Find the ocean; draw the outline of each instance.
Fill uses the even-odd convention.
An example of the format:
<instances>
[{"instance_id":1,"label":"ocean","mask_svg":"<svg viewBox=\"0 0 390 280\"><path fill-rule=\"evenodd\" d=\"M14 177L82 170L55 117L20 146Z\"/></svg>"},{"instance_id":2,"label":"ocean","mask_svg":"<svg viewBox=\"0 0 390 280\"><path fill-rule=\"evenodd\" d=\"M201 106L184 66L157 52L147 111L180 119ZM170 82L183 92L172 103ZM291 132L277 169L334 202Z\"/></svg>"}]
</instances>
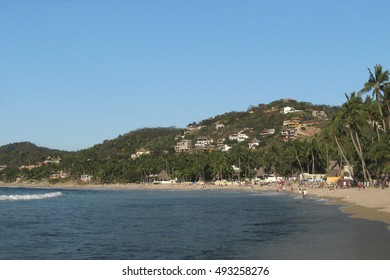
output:
<instances>
[{"instance_id":1,"label":"ocean","mask_svg":"<svg viewBox=\"0 0 390 280\"><path fill-rule=\"evenodd\" d=\"M285 194L227 191L211 191L207 190L185 191L133 190L87 190L14 188L0 187L0 259L5 260L184 260L362 260L380 259L390 260L390 231L387 224L349 217L340 210L340 206L328 205L325 201L312 198L306 199Z\"/></svg>"}]
</instances>

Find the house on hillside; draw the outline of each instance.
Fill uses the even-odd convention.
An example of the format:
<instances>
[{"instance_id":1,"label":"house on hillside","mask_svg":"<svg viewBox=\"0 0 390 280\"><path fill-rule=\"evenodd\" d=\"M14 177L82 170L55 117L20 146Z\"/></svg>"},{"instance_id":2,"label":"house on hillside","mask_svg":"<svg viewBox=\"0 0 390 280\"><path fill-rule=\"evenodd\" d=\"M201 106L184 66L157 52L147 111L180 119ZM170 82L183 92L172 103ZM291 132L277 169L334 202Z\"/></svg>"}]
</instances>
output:
<instances>
[{"instance_id":1,"label":"house on hillside","mask_svg":"<svg viewBox=\"0 0 390 280\"><path fill-rule=\"evenodd\" d=\"M321 118L326 119L327 117L327 113L326 115L325 111L323 111L313 110L312 112L312 116Z\"/></svg>"},{"instance_id":2,"label":"house on hillside","mask_svg":"<svg viewBox=\"0 0 390 280\"><path fill-rule=\"evenodd\" d=\"M215 128L218 130L223 128L226 126L223 124L218 122L216 123L215 124Z\"/></svg>"},{"instance_id":3,"label":"house on hillside","mask_svg":"<svg viewBox=\"0 0 390 280\"><path fill-rule=\"evenodd\" d=\"M202 127L203 129L203 126L199 126L192 124L191 124L187 126L187 132L189 133L199 131Z\"/></svg>"},{"instance_id":4,"label":"house on hillside","mask_svg":"<svg viewBox=\"0 0 390 280\"><path fill-rule=\"evenodd\" d=\"M143 148L140 148L136 153L131 155L131 158L134 160L141 157L141 156L145 155L149 155L151 152Z\"/></svg>"},{"instance_id":5,"label":"house on hillside","mask_svg":"<svg viewBox=\"0 0 390 280\"><path fill-rule=\"evenodd\" d=\"M232 147L226 144L224 144L217 147L218 152L219 151L226 152L232 149Z\"/></svg>"},{"instance_id":6,"label":"house on hillside","mask_svg":"<svg viewBox=\"0 0 390 280\"><path fill-rule=\"evenodd\" d=\"M280 112L281 114L285 114L294 113L296 111L295 108L287 106L285 107L283 107Z\"/></svg>"},{"instance_id":7,"label":"house on hillside","mask_svg":"<svg viewBox=\"0 0 390 280\"><path fill-rule=\"evenodd\" d=\"M184 139L182 141L177 143L177 144L174 148L176 153L190 152L192 149L192 140Z\"/></svg>"},{"instance_id":8,"label":"house on hillside","mask_svg":"<svg viewBox=\"0 0 390 280\"><path fill-rule=\"evenodd\" d=\"M214 140L206 137L199 137L196 142L195 144L195 148L198 150L204 150L209 148L214 142Z\"/></svg>"},{"instance_id":9,"label":"house on hillside","mask_svg":"<svg viewBox=\"0 0 390 280\"><path fill-rule=\"evenodd\" d=\"M61 160L61 158L59 157L53 157L53 158L49 156L44 162L44 164L59 164Z\"/></svg>"},{"instance_id":10,"label":"house on hillside","mask_svg":"<svg viewBox=\"0 0 390 280\"><path fill-rule=\"evenodd\" d=\"M229 140L233 141L242 142L248 139L249 139L249 135L248 137L246 134L239 132L240 133L232 134L229 136Z\"/></svg>"},{"instance_id":11,"label":"house on hillside","mask_svg":"<svg viewBox=\"0 0 390 280\"><path fill-rule=\"evenodd\" d=\"M281 140L286 141L292 141L296 139L298 134L296 129L283 129L281 132Z\"/></svg>"},{"instance_id":12,"label":"house on hillside","mask_svg":"<svg viewBox=\"0 0 390 280\"><path fill-rule=\"evenodd\" d=\"M260 132L260 136L274 135L275 133L275 129L265 129Z\"/></svg>"},{"instance_id":13,"label":"house on hillside","mask_svg":"<svg viewBox=\"0 0 390 280\"><path fill-rule=\"evenodd\" d=\"M249 149L255 149L260 146L260 141L256 138L254 138L249 144L248 142Z\"/></svg>"},{"instance_id":14,"label":"house on hillside","mask_svg":"<svg viewBox=\"0 0 390 280\"><path fill-rule=\"evenodd\" d=\"M301 125L301 121L300 118L295 118L293 119L284 121L283 124L284 127L291 128L297 128Z\"/></svg>"}]
</instances>

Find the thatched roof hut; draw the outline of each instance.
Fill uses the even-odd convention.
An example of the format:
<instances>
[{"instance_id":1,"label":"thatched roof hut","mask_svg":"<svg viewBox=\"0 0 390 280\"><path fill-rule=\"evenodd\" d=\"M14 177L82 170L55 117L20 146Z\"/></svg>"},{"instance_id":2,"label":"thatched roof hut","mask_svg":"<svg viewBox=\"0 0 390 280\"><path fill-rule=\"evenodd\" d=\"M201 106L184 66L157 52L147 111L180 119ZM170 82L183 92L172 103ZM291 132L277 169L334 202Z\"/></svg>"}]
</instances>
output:
<instances>
[{"instance_id":1,"label":"thatched roof hut","mask_svg":"<svg viewBox=\"0 0 390 280\"><path fill-rule=\"evenodd\" d=\"M266 174L265 171L264 167L260 167L256 174L256 178L264 178Z\"/></svg>"},{"instance_id":2,"label":"thatched roof hut","mask_svg":"<svg viewBox=\"0 0 390 280\"><path fill-rule=\"evenodd\" d=\"M337 161L330 161L329 164L328 170L326 175L328 178L331 177L340 177L342 172L342 168L341 170L340 166Z\"/></svg>"},{"instance_id":3,"label":"thatched roof hut","mask_svg":"<svg viewBox=\"0 0 390 280\"><path fill-rule=\"evenodd\" d=\"M163 170L157 175L157 179L160 181L167 181L171 180L169 175L168 174L165 170Z\"/></svg>"}]
</instances>

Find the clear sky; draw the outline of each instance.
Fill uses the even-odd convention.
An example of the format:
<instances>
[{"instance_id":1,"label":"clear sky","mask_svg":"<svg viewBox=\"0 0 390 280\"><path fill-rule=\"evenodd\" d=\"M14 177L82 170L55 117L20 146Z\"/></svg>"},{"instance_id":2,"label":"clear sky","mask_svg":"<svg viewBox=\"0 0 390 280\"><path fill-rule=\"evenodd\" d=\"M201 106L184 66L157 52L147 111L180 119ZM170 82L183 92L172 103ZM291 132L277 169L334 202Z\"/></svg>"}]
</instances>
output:
<instances>
[{"instance_id":1,"label":"clear sky","mask_svg":"<svg viewBox=\"0 0 390 280\"><path fill-rule=\"evenodd\" d=\"M390 69L390 1L334 0L319 1L309 0L57 0L0 0L0 145L23 141L30 141L40 146L68 150L79 150L142 127L174 126L179 127L230 111L244 111L250 106L285 98L292 98L317 104L340 105L346 100L344 94L361 89L368 76L368 69L379 63L386 69Z\"/></svg>"}]
</instances>

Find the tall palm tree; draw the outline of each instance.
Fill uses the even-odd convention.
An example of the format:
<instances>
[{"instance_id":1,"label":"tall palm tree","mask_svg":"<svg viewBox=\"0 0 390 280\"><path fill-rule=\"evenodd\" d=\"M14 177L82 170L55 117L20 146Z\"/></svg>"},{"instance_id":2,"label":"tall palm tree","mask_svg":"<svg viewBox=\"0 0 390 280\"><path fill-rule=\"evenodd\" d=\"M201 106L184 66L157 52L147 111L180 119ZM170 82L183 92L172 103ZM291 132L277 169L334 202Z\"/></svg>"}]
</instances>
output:
<instances>
[{"instance_id":1,"label":"tall palm tree","mask_svg":"<svg viewBox=\"0 0 390 280\"><path fill-rule=\"evenodd\" d=\"M372 184L372 179L365 160L363 147L361 138L362 139L364 132L364 127L368 125L367 120L367 112L364 110L361 96L353 92L350 96L346 95L347 101L342 107L339 115L341 120L343 120L344 124L341 124L348 133L358 155L362 165L364 179Z\"/></svg>"},{"instance_id":2,"label":"tall palm tree","mask_svg":"<svg viewBox=\"0 0 390 280\"><path fill-rule=\"evenodd\" d=\"M387 120L389 129L390 129L390 82L389 82L385 84L384 89L383 95L384 107L385 110L384 115L387 116Z\"/></svg>"},{"instance_id":3,"label":"tall palm tree","mask_svg":"<svg viewBox=\"0 0 390 280\"><path fill-rule=\"evenodd\" d=\"M367 82L365 83L363 88L361 91L362 93L372 91L372 95L376 100L378 104L378 108L380 115L382 119L383 127L385 134L387 130L382 108L383 102L383 95L385 86L389 79L390 72L387 70L383 72L382 67L382 66L378 64L374 66L374 73L369 69L368 68L369 74L369 78Z\"/></svg>"}]
</instances>

